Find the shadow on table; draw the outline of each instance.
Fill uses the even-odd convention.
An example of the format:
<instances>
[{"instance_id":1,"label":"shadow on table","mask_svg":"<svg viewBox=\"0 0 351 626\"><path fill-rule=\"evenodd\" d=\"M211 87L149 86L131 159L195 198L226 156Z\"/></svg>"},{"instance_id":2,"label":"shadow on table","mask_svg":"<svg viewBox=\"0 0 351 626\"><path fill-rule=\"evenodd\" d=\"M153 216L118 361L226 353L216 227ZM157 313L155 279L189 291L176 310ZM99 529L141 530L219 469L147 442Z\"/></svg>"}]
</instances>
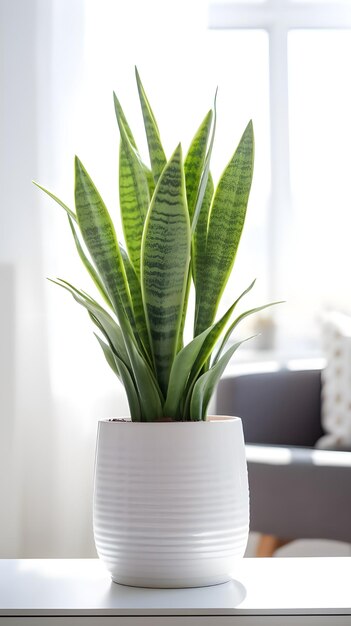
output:
<instances>
[{"instance_id":1,"label":"shadow on table","mask_svg":"<svg viewBox=\"0 0 351 626\"><path fill-rule=\"evenodd\" d=\"M151 611L157 609L157 613L163 610L166 612L170 610L175 610L179 609L179 613L184 613L188 611L202 613L209 609L218 609L225 610L239 607L246 597L246 589L242 583L234 579L226 583L212 586L181 589L161 589L141 588L122 585L112 582L108 592L104 599L105 606L117 607L120 601L129 606L138 607ZM123 610L123 605L119 607Z\"/></svg>"}]
</instances>

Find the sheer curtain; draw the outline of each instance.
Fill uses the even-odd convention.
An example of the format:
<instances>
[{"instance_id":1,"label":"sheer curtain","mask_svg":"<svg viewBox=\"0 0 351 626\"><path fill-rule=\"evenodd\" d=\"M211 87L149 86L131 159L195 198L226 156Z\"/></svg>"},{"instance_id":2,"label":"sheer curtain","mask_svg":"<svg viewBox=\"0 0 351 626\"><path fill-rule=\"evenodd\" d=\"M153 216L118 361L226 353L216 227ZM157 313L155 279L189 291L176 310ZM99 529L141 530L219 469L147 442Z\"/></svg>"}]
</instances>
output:
<instances>
[{"instance_id":1,"label":"sheer curtain","mask_svg":"<svg viewBox=\"0 0 351 626\"><path fill-rule=\"evenodd\" d=\"M0 213L0 278L1 284L0 347L0 488L1 492L0 549L2 557L28 554L30 544L35 549L49 545L52 528L52 493L53 467L51 461L53 443L46 319L44 301L44 288L41 276L42 261L39 207L31 189L31 179L38 171L36 42L37 32L36 12L32 3L2 0L0 4L1 86L0 111L1 128L0 157L1 196Z\"/></svg>"},{"instance_id":2,"label":"sheer curtain","mask_svg":"<svg viewBox=\"0 0 351 626\"><path fill-rule=\"evenodd\" d=\"M187 142L212 103L215 83L205 79L209 69L200 57L205 48L201 43L206 24L206 5L199 0L168 5L161 2L113 2L105 0L0 0L1 89L0 194L0 502L0 557L94 556L91 514L95 438L98 417L127 414L128 410L124 392L104 362L87 316L67 294L47 281L45 277L63 277L91 292L91 286L77 259L64 212L31 184L33 178L53 191L72 207L73 201L73 157L78 154L90 172L112 212L117 215L117 170L118 138L112 103L112 89L122 85L121 100L133 118L137 105L133 76L133 64L139 64L146 85L157 94L157 106L166 118L159 123L171 129L165 140L169 152L179 142L179 130L185 131ZM184 95L191 86L207 104L199 108ZM167 110L170 99L177 110L177 124L170 128ZM187 55L192 55L196 76L186 64ZM182 83L183 95L173 92L174 85ZM191 120L191 129L184 128L182 118Z\"/></svg>"},{"instance_id":3,"label":"sheer curtain","mask_svg":"<svg viewBox=\"0 0 351 626\"><path fill-rule=\"evenodd\" d=\"M0 326L0 557L85 556L94 555L91 524L92 480L97 417L125 413L127 409L123 391L103 363L85 314L54 286L45 280L46 276L62 276L86 286L76 261L64 214L31 184L33 178L50 187L71 202L73 185L73 158L79 135L85 125L84 80L84 2L80 0L0 0L1 75L1 122L0 287L1 291Z\"/></svg>"},{"instance_id":4,"label":"sheer curtain","mask_svg":"<svg viewBox=\"0 0 351 626\"><path fill-rule=\"evenodd\" d=\"M268 48L265 33L223 33L207 31L207 4L201 0L179 0L174 4L159 0L0 0L1 89L0 200L0 503L0 557L90 556L95 554L92 536L92 483L97 419L113 415L127 415L128 409L124 391L107 366L93 335L89 318L67 293L45 280L47 276L64 278L95 295L77 257L64 211L30 183L33 177L73 207L73 161L75 152L85 164L118 225L118 135L111 92L116 89L142 150L146 154L133 67L137 64L158 118L165 149L169 155L181 139L185 152L198 125L213 104L214 91L219 83L217 138L213 156L213 175L218 179L251 116L254 120L258 147L254 186L246 238L237 260L238 269L228 290L230 302L249 284L260 267L261 280L256 289L255 304L267 298L266 266L266 207L269 194L268 133Z\"/></svg>"}]
</instances>

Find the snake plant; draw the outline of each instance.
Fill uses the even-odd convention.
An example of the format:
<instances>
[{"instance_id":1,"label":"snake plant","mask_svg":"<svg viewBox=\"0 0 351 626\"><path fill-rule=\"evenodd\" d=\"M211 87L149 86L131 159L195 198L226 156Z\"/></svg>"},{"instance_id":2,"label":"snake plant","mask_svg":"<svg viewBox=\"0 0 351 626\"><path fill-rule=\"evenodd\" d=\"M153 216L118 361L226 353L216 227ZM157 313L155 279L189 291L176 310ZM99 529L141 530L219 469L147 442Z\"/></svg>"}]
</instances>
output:
<instances>
[{"instance_id":1,"label":"snake plant","mask_svg":"<svg viewBox=\"0 0 351 626\"><path fill-rule=\"evenodd\" d=\"M98 332L96 336L108 363L125 388L133 421L181 420L205 420L210 399L216 385L230 359L242 342L228 343L233 331L244 318L271 304L246 311L233 319L233 314L240 300L252 289L254 282L236 299L222 317L215 319L219 303L233 266L243 228L253 174L254 142L252 121L248 125L215 190L209 167L216 122L215 106L207 114L198 129L184 159L180 143L169 159L165 154L156 120L136 69L136 79L150 158L150 167L143 162L133 135L119 101L114 94L114 103L120 137L119 160L119 198L125 245L118 240L112 217L89 174L79 159L75 158L75 212L44 187L37 185L65 209L78 253L100 294L103 304L63 279L54 281L69 292L87 311ZM191 283L195 291L194 337L186 346L182 343Z\"/></svg>"}]
</instances>

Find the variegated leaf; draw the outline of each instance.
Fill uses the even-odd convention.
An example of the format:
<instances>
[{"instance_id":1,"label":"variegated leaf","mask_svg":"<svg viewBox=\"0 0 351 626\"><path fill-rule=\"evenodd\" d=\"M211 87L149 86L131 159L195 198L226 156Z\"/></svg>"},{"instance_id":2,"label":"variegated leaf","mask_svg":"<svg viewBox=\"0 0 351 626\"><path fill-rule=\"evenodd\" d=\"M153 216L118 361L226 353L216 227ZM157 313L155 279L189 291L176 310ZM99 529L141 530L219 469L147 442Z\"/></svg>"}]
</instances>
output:
<instances>
[{"instance_id":1,"label":"variegated leaf","mask_svg":"<svg viewBox=\"0 0 351 626\"><path fill-rule=\"evenodd\" d=\"M150 200L149 189L149 184L146 169L137 151L134 138L128 125L120 104L114 93L115 110L121 136L121 142L119 156L119 194L122 222L125 239L130 258L138 276L140 275L140 266L141 242L144 223Z\"/></svg>"},{"instance_id":2,"label":"variegated leaf","mask_svg":"<svg viewBox=\"0 0 351 626\"><path fill-rule=\"evenodd\" d=\"M162 145L159 132L158 126L139 76L137 69L135 67L136 78L140 101L141 105L149 151L151 166L155 182L156 184L167 161Z\"/></svg>"},{"instance_id":3,"label":"variegated leaf","mask_svg":"<svg viewBox=\"0 0 351 626\"><path fill-rule=\"evenodd\" d=\"M206 280L198 284L196 295L196 316L195 335L199 334L213 322L219 302L233 266L244 224L253 171L254 141L251 121L245 130L235 154L224 171L214 195L211 207L206 247L206 255L203 261L202 275L206 275Z\"/></svg>"},{"instance_id":4,"label":"variegated leaf","mask_svg":"<svg viewBox=\"0 0 351 626\"><path fill-rule=\"evenodd\" d=\"M126 275L112 220L102 199L94 184L80 160L76 156L75 163L76 180L75 185L75 198L78 223L85 243L107 291L115 310L122 328L128 334L134 326L133 311Z\"/></svg>"},{"instance_id":5,"label":"variegated leaf","mask_svg":"<svg viewBox=\"0 0 351 626\"><path fill-rule=\"evenodd\" d=\"M179 145L163 172L157 185L145 224L142 246L142 291L158 380L163 393L166 393L171 366L177 350L190 257L190 226L187 206L181 149Z\"/></svg>"}]
</instances>

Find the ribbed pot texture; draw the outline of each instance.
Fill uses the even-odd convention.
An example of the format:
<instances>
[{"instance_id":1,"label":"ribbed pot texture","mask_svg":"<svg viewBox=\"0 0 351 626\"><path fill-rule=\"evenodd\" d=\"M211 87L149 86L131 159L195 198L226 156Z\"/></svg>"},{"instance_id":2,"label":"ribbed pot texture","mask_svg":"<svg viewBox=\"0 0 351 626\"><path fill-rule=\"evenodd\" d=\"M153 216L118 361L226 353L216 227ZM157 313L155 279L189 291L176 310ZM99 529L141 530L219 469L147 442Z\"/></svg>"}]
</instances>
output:
<instances>
[{"instance_id":1,"label":"ribbed pot texture","mask_svg":"<svg viewBox=\"0 0 351 626\"><path fill-rule=\"evenodd\" d=\"M142 423L127 421L99 421L95 470L94 505L94 535L98 555L110 572L114 582L142 587L193 587L217 584L228 581L235 572L235 559L243 556L247 542L249 526L249 501L247 471L242 426L240 418L214 417L205 422L168 422Z\"/></svg>"}]
</instances>

